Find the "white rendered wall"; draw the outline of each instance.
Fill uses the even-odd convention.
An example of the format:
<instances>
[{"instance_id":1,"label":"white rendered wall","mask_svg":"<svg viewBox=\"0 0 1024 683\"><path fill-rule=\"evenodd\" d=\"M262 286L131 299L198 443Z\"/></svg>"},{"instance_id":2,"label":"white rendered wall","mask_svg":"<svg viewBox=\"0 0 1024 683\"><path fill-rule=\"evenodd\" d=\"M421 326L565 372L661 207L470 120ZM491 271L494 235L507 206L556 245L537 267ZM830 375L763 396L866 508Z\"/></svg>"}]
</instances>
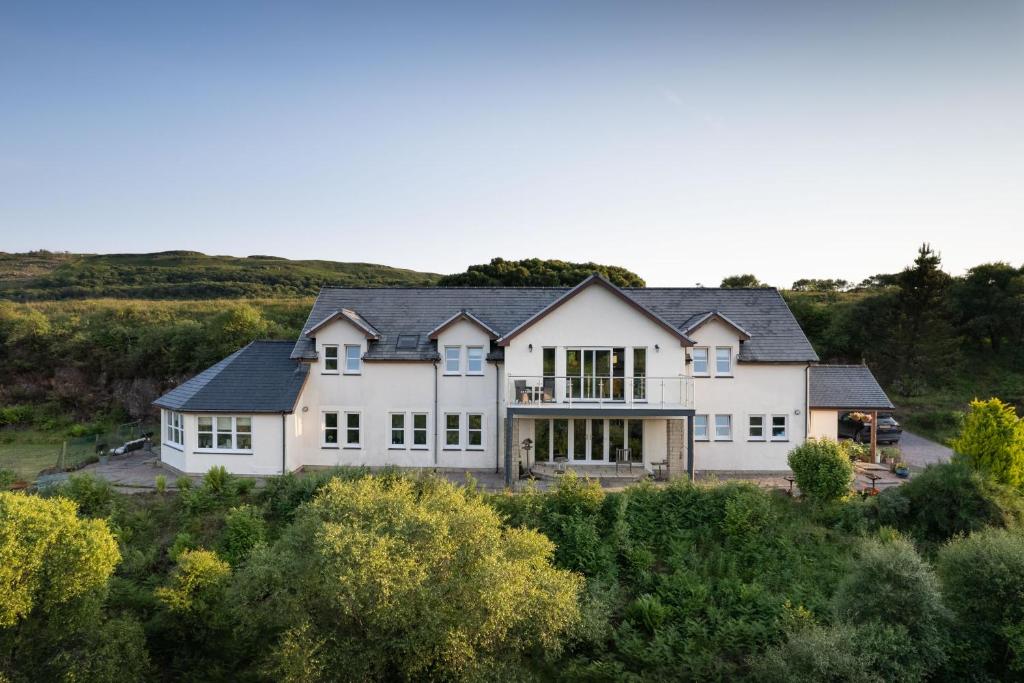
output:
<instances>
[{"instance_id":1,"label":"white rendered wall","mask_svg":"<svg viewBox=\"0 0 1024 683\"><path fill-rule=\"evenodd\" d=\"M184 447L166 443L166 412L162 411L161 438L161 461L180 471L191 474L204 474L213 466L223 466L231 473L246 475L272 475L282 473L282 416L278 414L237 414L252 419L252 451L245 453L239 453L216 450L199 450L197 427L199 414L185 413L183 422L184 430ZM288 429L288 416L285 416L284 432ZM207 413L215 417L219 414Z\"/></svg>"},{"instance_id":2,"label":"white rendered wall","mask_svg":"<svg viewBox=\"0 0 1024 683\"><path fill-rule=\"evenodd\" d=\"M810 410L810 424L809 437L818 438L825 438L833 440L837 440L838 436L838 410L816 409Z\"/></svg>"}]
</instances>

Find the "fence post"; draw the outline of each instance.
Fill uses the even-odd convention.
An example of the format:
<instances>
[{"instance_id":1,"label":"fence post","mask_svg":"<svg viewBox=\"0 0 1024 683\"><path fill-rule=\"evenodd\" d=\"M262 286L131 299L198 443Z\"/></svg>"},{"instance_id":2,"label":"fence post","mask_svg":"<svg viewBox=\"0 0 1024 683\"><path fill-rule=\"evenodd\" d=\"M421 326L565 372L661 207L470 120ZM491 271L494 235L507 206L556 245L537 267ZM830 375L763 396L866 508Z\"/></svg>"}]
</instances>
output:
<instances>
[{"instance_id":1,"label":"fence post","mask_svg":"<svg viewBox=\"0 0 1024 683\"><path fill-rule=\"evenodd\" d=\"M65 439L62 443L61 453L59 459L59 470L63 472L66 468L66 458L67 442Z\"/></svg>"}]
</instances>

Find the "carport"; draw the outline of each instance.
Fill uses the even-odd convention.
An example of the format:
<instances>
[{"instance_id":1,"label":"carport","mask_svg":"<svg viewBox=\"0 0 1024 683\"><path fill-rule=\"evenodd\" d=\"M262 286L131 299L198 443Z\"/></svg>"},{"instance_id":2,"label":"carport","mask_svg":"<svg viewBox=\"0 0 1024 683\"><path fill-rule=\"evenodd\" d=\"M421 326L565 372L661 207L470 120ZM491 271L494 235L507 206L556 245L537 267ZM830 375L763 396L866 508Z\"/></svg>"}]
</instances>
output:
<instances>
[{"instance_id":1,"label":"carport","mask_svg":"<svg viewBox=\"0 0 1024 683\"><path fill-rule=\"evenodd\" d=\"M877 446L877 424L879 411L892 411L894 406L877 381L868 367L864 365L816 365L810 367L808 382L808 433L809 437L837 439L840 412L857 411L871 416L871 457L873 462L879 462Z\"/></svg>"}]
</instances>

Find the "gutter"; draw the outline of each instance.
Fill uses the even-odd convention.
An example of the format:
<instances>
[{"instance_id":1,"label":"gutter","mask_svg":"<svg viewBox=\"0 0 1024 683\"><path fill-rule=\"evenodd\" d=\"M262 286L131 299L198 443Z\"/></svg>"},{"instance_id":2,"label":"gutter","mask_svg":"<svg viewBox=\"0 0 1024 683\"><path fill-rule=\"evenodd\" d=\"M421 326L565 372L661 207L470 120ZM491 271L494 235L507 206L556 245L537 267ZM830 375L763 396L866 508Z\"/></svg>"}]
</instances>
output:
<instances>
[{"instance_id":1,"label":"gutter","mask_svg":"<svg viewBox=\"0 0 1024 683\"><path fill-rule=\"evenodd\" d=\"M809 393L810 373L811 365L809 362L805 368L805 404L804 413L805 431L804 440L806 441L809 437L809 422L810 416Z\"/></svg>"},{"instance_id":2,"label":"gutter","mask_svg":"<svg viewBox=\"0 0 1024 683\"><path fill-rule=\"evenodd\" d=\"M500 447L501 417L500 407L501 393L501 371L502 365L500 361L495 361L495 374L496 380L495 387L496 391L495 396L496 405L495 416L495 444L496 448L495 455L496 459L495 464L495 473L497 474L500 470L500 463L501 451Z\"/></svg>"},{"instance_id":3,"label":"gutter","mask_svg":"<svg viewBox=\"0 0 1024 683\"><path fill-rule=\"evenodd\" d=\"M281 412L281 421L282 447L281 474L283 477L286 473L286 437L287 433L286 424L286 412Z\"/></svg>"},{"instance_id":4,"label":"gutter","mask_svg":"<svg viewBox=\"0 0 1024 683\"><path fill-rule=\"evenodd\" d=\"M433 430L433 456L435 467L439 462L438 446L438 428L439 424L438 405L438 362L435 358L433 362L434 376L434 386L433 417L435 425Z\"/></svg>"}]
</instances>

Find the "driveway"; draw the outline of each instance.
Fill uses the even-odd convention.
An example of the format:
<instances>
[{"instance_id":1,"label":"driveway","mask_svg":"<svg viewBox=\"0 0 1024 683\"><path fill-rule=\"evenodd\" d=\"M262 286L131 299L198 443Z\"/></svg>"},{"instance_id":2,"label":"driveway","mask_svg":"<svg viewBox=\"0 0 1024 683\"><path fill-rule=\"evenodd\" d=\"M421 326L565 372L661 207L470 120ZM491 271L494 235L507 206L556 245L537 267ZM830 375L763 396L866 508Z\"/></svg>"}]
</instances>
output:
<instances>
[{"instance_id":1,"label":"driveway","mask_svg":"<svg viewBox=\"0 0 1024 683\"><path fill-rule=\"evenodd\" d=\"M953 454L952 449L923 437L904 431L899 444L903 457L910 466L922 468L928 465L949 461Z\"/></svg>"}]
</instances>

